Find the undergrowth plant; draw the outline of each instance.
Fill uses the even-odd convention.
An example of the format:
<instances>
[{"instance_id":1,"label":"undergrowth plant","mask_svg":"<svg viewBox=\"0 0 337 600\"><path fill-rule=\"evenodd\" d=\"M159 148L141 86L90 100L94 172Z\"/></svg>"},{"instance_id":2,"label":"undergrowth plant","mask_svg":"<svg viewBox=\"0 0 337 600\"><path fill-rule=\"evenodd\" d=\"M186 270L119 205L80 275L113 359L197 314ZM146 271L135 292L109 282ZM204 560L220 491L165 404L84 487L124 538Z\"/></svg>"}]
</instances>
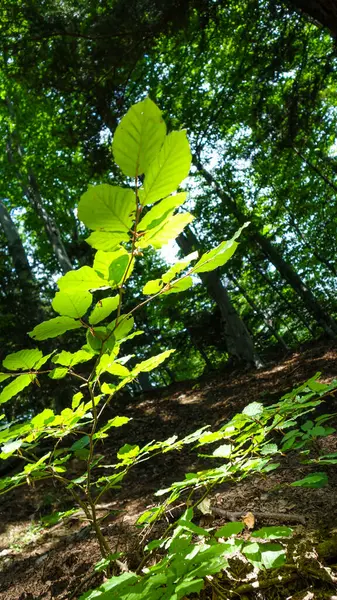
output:
<instances>
[{"instance_id":1,"label":"undergrowth plant","mask_svg":"<svg viewBox=\"0 0 337 600\"><path fill-rule=\"evenodd\" d=\"M92 267L86 266L69 272L58 280L58 289L51 305L58 315L37 325L29 334L34 341L42 341L57 337L74 330L82 330L85 341L76 352L61 351L44 354L38 348L20 350L4 358L0 381L5 383L0 395L0 404L7 402L33 383L40 385L40 377L46 375L55 380L70 376L78 383L79 388L68 407L58 414L47 408L24 423L5 425L0 432L1 454L2 461L14 456L25 460L24 470L0 480L1 494L19 486L52 477L65 486L94 528L103 558L110 554L110 548L102 532L97 516L97 504L106 490L118 488L130 468L154 454L173 449L170 440L149 445L141 449L135 444L126 444L117 452L118 463L112 467L112 475L103 469L102 456L97 450L111 429L125 425L129 419L120 415L101 424L104 413L116 392L135 380L143 372L151 372L175 351L170 349L128 368L128 362L134 355L123 356L121 350L123 343L143 333L134 329L134 312L161 296L185 291L193 285L193 275L215 269L228 261L236 249L238 233L201 257L195 252L179 260L157 279L147 283L142 289L143 299L127 312L123 313L123 296L136 261L148 247L159 249L176 237L194 218L188 211L176 212L186 199L186 192L176 193L178 186L190 174L191 154L185 130L168 133L159 108L148 98L130 108L115 131L113 147L115 161L127 178L125 187L103 184L90 187L79 200L78 217L92 232L86 240L96 252ZM83 462L82 473L75 478L67 477L68 462L75 456ZM88 362L87 376L77 372L76 366ZM39 449L46 447L45 440L52 449L40 455ZM72 444L67 444L70 434L78 436ZM101 298L94 304L94 295L98 290Z\"/></svg>"},{"instance_id":2,"label":"undergrowth plant","mask_svg":"<svg viewBox=\"0 0 337 600\"><path fill-rule=\"evenodd\" d=\"M207 497L216 484L226 481L235 483L255 473L264 476L279 465L274 458L294 446L301 448L307 437L323 435L322 421L297 429L297 418L314 410L333 386L322 385L313 378L274 405L266 407L256 401L214 433L207 426L179 440L177 436L140 446L135 439L119 448L115 465L105 464L100 445L113 429L127 424L130 419L122 415L106 420L105 412L116 393L144 372L151 372L175 351L171 349L130 366L133 355L122 355L123 343L143 333L134 329L134 315L139 308L165 295L185 291L195 283L195 275L222 267L236 251L240 231L231 239L200 256L195 252L179 260L157 279L150 281L142 288L142 299L127 312L123 312L124 293L136 262L149 247L158 249L177 237L194 216L178 210L186 198L186 192L177 192L177 188L190 172L191 156L185 130L167 134L160 109L148 98L130 109L117 128L113 143L114 159L127 178L125 187L103 184L90 187L79 201L78 217L92 232L86 240L96 251L93 267L85 266L69 272L58 280L58 289L51 305L58 315L37 325L29 334L34 341L45 341L75 330L83 331L83 345L75 352L60 350L44 354L38 348L21 350L4 358L0 381L5 383L0 395L0 404L10 401L24 389L47 376L56 380L70 376L79 386L69 405L59 414L48 408L22 423L5 423L0 431L1 459L21 458L24 466L21 471L0 479L0 493L6 493L20 486L53 478L65 487L92 526L99 544L102 560L96 567L108 572L111 563L120 557L113 553L103 532L97 509L100 499L109 489L117 492L130 469L156 455L184 449L187 444L203 450L202 456L217 463L206 470L187 474L183 481L175 482L167 489L158 491L157 496L166 498L141 516L137 524L147 533L155 521L162 518L178 500L186 505L183 515L170 525L160 539L151 541L145 549L143 559L135 573L127 572L112 578L99 589L85 594L83 598L142 600L149 599L178 600L187 594L201 589L204 579L225 568L232 552L242 552L255 569L279 566L284 560L284 547L270 540L291 535L290 528L266 528L252 534L252 539L244 541L236 536L245 528L243 523L232 523L218 530L201 528L192 522L196 509L208 510ZM73 457L79 459L82 471L73 477L69 468ZM94 296L97 291L100 297L95 303ZM287 433L294 428L300 433ZM217 442L216 450L208 449Z\"/></svg>"}]
</instances>

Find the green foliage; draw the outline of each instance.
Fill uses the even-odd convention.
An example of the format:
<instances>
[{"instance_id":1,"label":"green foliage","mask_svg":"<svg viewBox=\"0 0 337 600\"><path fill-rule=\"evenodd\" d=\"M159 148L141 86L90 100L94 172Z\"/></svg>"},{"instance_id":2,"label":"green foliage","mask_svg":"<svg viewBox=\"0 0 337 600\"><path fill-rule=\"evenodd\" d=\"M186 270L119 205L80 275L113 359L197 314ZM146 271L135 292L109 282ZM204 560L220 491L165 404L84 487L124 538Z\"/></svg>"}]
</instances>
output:
<instances>
[{"instance_id":1,"label":"green foliage","mask_svg":"<svg viewBox=\"0 0 337 600\"><path fill-rule=\"evenodd\" d=\"M135 381L140 374L152 371L170 357L174 350L169 349L127 366L131 355L121 356L123 344L143 332L134 329L134 314L157 297L184 291L193 285L195 274L209 272L223 265L232 257L238 246L237 238L244 226L230 239L200 257L194 252L172 266L158 278L142 285L144 296L131 307L123 307L125 287L129 285L138 260L149 246L155 249L174 239L193 218L188 212L175 212L185 199L185 193L170 196L189 174L191 155L185 130L167 134L159 109L148 99L131 108L118 127L113 147L116 161L124 173L133 179L126 188L102 184L91 187L81 197L78 213L84 224L93 231L88 242L97 249L92 267L85 266L67 273L57 281L59 289L52 302L53 309L61 315L36 325L29 335L36 340L46 340L76 329L83 334L82 345L74 352L63 350L45 355L37 349L25 350L10 354L4 359L2 379L14 378L2 388L0 403L8 401L26 387L46 374L53 380L68 376L80 381L80 390L72 397L71 406L57 413L48 408L20 424L6 424L0 431L1 459L5 460L12 456L25 459L22 471L0 479L0 494L19 486L52 477L64 485L92 523L99 543L103 561L98 568L108 569L111 560L115 559L101 531L96 512L97 501L106 491L118 489L131 468L157 454L182 450L189 444L206 452L213 464L203 471L186 474L185 480L174 482L166 489L157 491L156 496L166 498L140 518L139 525L151 523L160 518L184 493L189 492L189 505L182 517L168 529L161 539L152 541L148 547L145 563L159 548L165 555L138 575L127 573L109 580L95 592L88 592L82 598L143 598L179 600L188 594L202 590L205 576L218 573L228 565L228 557L240 552L258 569L278 567L286 561L283 544L266 541L290 536L289 528L266 528L259 530L247 541L238 537L244 528L241 523L227 524L215 533L200 527L191 521L198 506L216 484L241 480L254 474L264 475L279 466L272 458L286 450L285 445L292 438L286 430L297 426L297 419L317 408L325 394L337 384L326 386L317 382L315 377L282 398L280 402L268 407L255 401L214 433L206 426L180 440L176 436L160 442L152 442L142 447L134 441L124 443L117 453L116 464L107 465L102 476L103 456L96 450L111 429L126 425L130 419L122 415L101 423L100 417L119 389ZM328 432L322 425L326 417L301 427L301 444ZM321 486L324 476L318 473L292 485ZM72 457L79 458L83 469L74 479L67 468ZM95 292L110 294L100 300L94 300ZM197 490L203 490L202 499L191 500ZM38 459L35 450L39 445L43 456ZM85 365L78 373L74 369L78 364ZM282 442L274 439L277 435L283 436ZM69 443L69 434L77 438ZM43 449L48 441L48 453Z\"/></svg>"}]
</instances>

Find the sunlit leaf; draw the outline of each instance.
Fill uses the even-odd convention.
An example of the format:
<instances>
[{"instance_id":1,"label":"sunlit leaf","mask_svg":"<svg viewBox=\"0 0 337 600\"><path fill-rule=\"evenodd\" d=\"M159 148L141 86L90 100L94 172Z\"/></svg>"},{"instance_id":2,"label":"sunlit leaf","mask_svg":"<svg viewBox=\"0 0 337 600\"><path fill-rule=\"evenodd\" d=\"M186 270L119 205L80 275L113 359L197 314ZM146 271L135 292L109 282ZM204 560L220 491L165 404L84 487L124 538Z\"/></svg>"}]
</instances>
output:
<instances>
[{"instance_id":1,"label":"sunlit leaf","mask_svg":"<svg viewBox=\"0 0 337 600\"><path fill-rule=\"evenodd\" d=\"M65 290L56 293L54 298L52 302L53 309L61 315L76 318L80 318L85 314L92 303L92 294L87 291L76 292L74 291L70 292Z\"/></svg>"},{"instance_id":2,"label":"sunlit leaf","mask_svg":"<svg viewBox=\"0 0 337 600\"><path fill-rule=\"evenodd\" d=\"M133 214L136 208L136 204L135 193L130 189L103 184L89 187L88 191L83 194L78 205L78 217L88 228L96 230L110 231L116 234L121 233L125 234L131 229L133 218Z\"/></svg>"},{"instance_id":3,"label":"sunlit leaf","mask_svg":"<svg viewBox=\"0 0 337 600\"><path fill-rule=\"evenodd\" d=\"M207 272L211 271L225 264L231 258L239 244L235 241L239 236L243 229L249 225L249 223L245 223L235 234L229 241L225 241L220 244L215 248L204 254L202 256L193 268L193 273Z\"/></svg>"},{"instance_id":4,"label":"sunlit leaf","mask_svg":"<svg viewBox=\"0 0 337 600\"><path fill-rule=\"evenodd\" d=\"M167 136L159 153L157 153L149 168L145 171L144 193L141 197L141 201L143 205L151 204L167 196L171 193L176 190L180 183L188 176L191 163L191 155L189 145L185 131L174 131Z\"/></svg>"},{"instance_id":5,"label":"sunlit leaf","mask_svg":"<svg viewBox=\"0 0 337 600\"><path fill-rule=\"evenodd\" d=\"M121 242L126 242L130 239L126 232L123 232L94 231L87 239L86 237L86 242L94 248L98 250L107 251L112 251L116 250Z\"/></svg>"},{"instance_id":6,"label":"sunlit leaf","mask_svg":"<svg viewBox=\"0 0 337 600\"><path fill-rule=\"evenodd\" d=\"M259 418L263 412L263 407L262 403L254 402L246 406L242 412L243 414L248 416L252 418Z\"/></svg>"},{"instance_id":7,"label":"sunlit leaf","mask_svg":"<svg viewBox=\"0 0 337 600\"><path fill-rule=\"evenodd\" d=\"M98 275L94 269L88 266L84 266L77 270L70 271L60 278L57 283L61 291L71 291L76 293L89 290L93 290L103 288L107 286L107 281L105 281Z\"/></svg>"},{"instance_id":8,"label":"sunlit leaf","mask_svg":"<svg viewBox=\"0 0 337 600\"><path fill-rule=\"evenodd\" d=\"M36 364L41 359L43 355L41 351L37 349L23 350L7 355L3 362L3 366L9 370L13 371L20 370L28 370L33 368Z\"/></svg>"},{"instance_id":9,"label":"sunlit leaf","mask_svg":"<svg viewBox=\"0 0 337 600\"><path fill-rule=\"evenodd\" d=\"M193 286L193 279L189 276L188 276L171 284L170 285L169 289L165 290L162 295L167 295L171 294L178 293L185 291L191 287Z\"/></svg>"},{"instance_id":10,"label":"sunlit leaf","mask_svg":"<svg viewBox=\"0 0 337 600\"><path fill-rule=\"evenodd\" d=\"M0 395L0 404L6 402L10 399L15 396L20 392L26 387L32 383L37 376L33 374L22 374L17 377L4 387Z\"/></svg>"},{"instance_id":11,"label":"sunlit leaf","mask_svg":"<svg viewBox=\"0 0 337 600\"><path fill-rule=\"evenodd\" d=\"M179 213L173 216L171 216L156 227L147 231L144 236L140 237L136 245L139 248L145 248L151 245L155 248L158 249L177 237L183 230L194 218L190 213L187 212L183 213Z\"/></svg>"},{"instance_id":12,"label":"sunlit leaf","mask_svg":"<svg viewBox=\"0 0 337 600\"><path fill-rule=\"evenodd\" d=\"M68 373L68 369L64 367L59 367L61 368L56 368L50 371L50 372L48 376L52 379L60 379L64 378L67 374Z\"/></svg>"},{"instance_id":13,"label":"sunlit leaf","mask_svg":"<svg viewBox=\"0 0 337 600\"><path fill-rule=\"evenodd\" d=\"M109 331L113 332L115 339L119 341L125 338L132 329L134 325L134 320L132 316L120 315L117 321L116 319L107 327ZM117 325L115 324L118 320Z\"/></svg>"},{"instance_id":14,"label":"sunlit leaf","mask_svg":"<svg viewBox=\"0 0 337 600\"><path fill-rule=\"evenodd\" d=\"M181 205L185 202L187 194L186 192L182 192L170 196L164 199L160 202L153 206L145 215L141 220L138 226L138 231L144 231L158 226L163 221L171 214L173 213L174 209Z\"/></svg>"},{"instance_id":15,"label":"sunlit leaf","mask_svg":"<svg viewBox=\"0 0 337 600\"><path fill-rule=\"evenodd\" d=\"M175 350L167 350L159 354L141 362L136 365L132 371L132 375L135 375L141 372L148 372L153 370L168 358Z\"/></svg>"},{"instance_id":16,"label":"sunlit leaf","mask_svg":"<svg viewBox=\"0 0 337 600\"><path fill-rule=\"evenodd\" d=\"M85 351L86 350L79 350L78 352L72 353L66 351L62 351L58 354L53 357L52 362L58 364L65 366L73 366L77 364L89 361L93 358L93 354Z\"/></svg>"},{"instance_id":17,"label":"sunlit leaf","mask_svg":"<svg viewBox=\"0 0 337 600\"><path fill-rule=\"evenodd\" d=\"M6 458L10 455L11 455L22 446L23 442L23 440L14 440L16 441L12 441L5 444L1 447L1 451L2 455L7 455ZM4 456L1 457L4 458Z\"/></svg>"},{"instance_id":18,"label":"sunlit leaf","mask_svg":"<svg viewBox=\"0 0 337 600\"><path fill-rule=\"evenodd\" d=\"M152 295L158 293L162 288L164 284L163 283L161 279L155 279L157 280L152 280L146 283L142 291L144 295Z\"/></svg>"},{"instance_id":19,"label":"sunlit leaf","mask_svg":"<svg viewBox=\"0 0 337 600\"><path fill-rule=\"evenodd\" d=\"M89 317L89 322L91 325L95 325L103 320L109 316L113 311L117 309L119 302L119 295L115 295L115 296L102 299L102 300L98 301L94 308Z\"/></svg>"},{"instance_id":20,"label":"sunlit leaf","mask_svg":"<svg viewBox=\"0 0 337 600\"><path fill-rule=\"evenodd\" d=\"M129 462L139 454L140 449L138 445L134 445L126 444L124 446L119 449L117 453L117 457L125 462Z\"/></svg>"},{"instance_id":21,"label":"sunlit leaf","mask_svg":"<svg viewBox=\"0 0 337 600\"><path fill-rule=\"evenodd\" d=\"M170 268L167 272L162 275L162 280L166 283L170 282L175 276L186 268L191 262L197 258L198 258L198 252L196 251L197 252L192 252L192 253L179 260L172 266Z\"/></svg>"},{"instance_id":22,"label":"sunlit leaf","mask_svg":"<svg viewBox=\"0 0 337 600\"><path fill-rule=\"evenodd\" d=\"M61 335L67 331L75 329L81 328L81 323L69 317L64 316L60 316L43 322L35 327L29 334L33 339L38 340L43 340Z\"/></svg>"},{"instance_id":23,"label":"sunlit leaf","mask_svg":"<svg viewBox=\"0 0 337 600\"><path fill-rule=\"evenodd\" d=\"M231 454L233 450L233 448L231 444L223 444L213 451L212 455L215 457L224 458L228 458Z\"/></svg>"},{"instance_id":24,"label":"sunlit leaf","mask_svg":"<svg viewBox=\"0 0 337 600\"><path fill-rule=\"evenodd\" d=\"M113 142L113 151L115 160L121 169L127 176L134 177L141 175L147 170L158 153L164 141L166 134L166 127L160 110L148 97L145 100L132 106L122 119L115 132Z\"/></svg>"},{"instance_id":25,"label":"sunlit leaf","mask_svg":"<svg viewBox=\"0 0 337 600\"><path fill-rule=\"evenodd\" d=\"M313 473L309 474L302 479L294 482L289 485L296 487L301 487L320 488L328 484L328 477L326 473L322 472ZM0 398L1 400L1 395Z\"/></svg>"}]
</instances>

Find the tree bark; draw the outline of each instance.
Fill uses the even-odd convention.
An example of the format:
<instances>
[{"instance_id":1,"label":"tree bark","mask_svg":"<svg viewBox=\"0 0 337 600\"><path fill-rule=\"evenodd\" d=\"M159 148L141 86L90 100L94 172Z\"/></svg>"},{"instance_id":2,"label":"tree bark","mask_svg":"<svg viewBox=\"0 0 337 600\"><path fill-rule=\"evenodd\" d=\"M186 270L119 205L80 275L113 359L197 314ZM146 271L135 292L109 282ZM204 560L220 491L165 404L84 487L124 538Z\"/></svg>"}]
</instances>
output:
<instances>
[{"instance_id":1,"label":"tree bark","mask_svg":"<svg viewBox=\"0 0 337 600\"><path fill-rule=\"evenodd\" d=\"M255 353L252 339L249 334L247 329L231 302L227 292L221 281L217 271L212 271L207 273L200 273L199 276L203 283L206 287L209 294L219 308L222 316L226 344L229 356L241 362L258 367L263 366L259 358ZM185 255L189 254L194 250L200 248L198 241L191 229L187 228L184 233L180 234L177 239L177 243Z\"/></svg>"},{"instance_id":2,"label":"tree bark","mask_svg":"<svg viewBox=\"0 0 337 600\"><path fill-rule=\"evenodd\" d=\"M0 199L0 224L3 230L7 243L8 250L16 273L25 304L26 310L33 320L41 319L41 314L39 294L34 275L29 264L28 259L17 228L3 202Z\"/></svg>"},{"instance_id":3,"label":"tree bark","mask_svg":"<svg viewBox=\"0 0 337 600\"><path fill-rule=\"evenodd\" d=\"M240 292L254 311L259 317L269 330L270 332L280 344L287 353L289 348L282 337L277 331L272 324L266 317L254 301L247 293L245 289L243 288L235 277L229 274L228 276L238 288Z\"/></svg>"},{"instance_id":4,"label":"tree bark","mask_svg":"<svg viewBox=\"0 0 337 600\"><path fill-rule=\"evenodd\" d=\"M246 236L248 236L253 243L259 247L264 254L298 295L308 311L315 319L329 337L333 339L337 339L337 323L326 313L309 288L293 268L282 256L273 244L261 233L254 223L250 223L249 227L245 231ZM204 168L200 161L194 157L194 163L206 181L216 192L219 198L228 211L235 217L240 225L244 224L248 218L240 208L233 197L224 191L219 185L211 173Z\"/></svg>"}]
</instances>

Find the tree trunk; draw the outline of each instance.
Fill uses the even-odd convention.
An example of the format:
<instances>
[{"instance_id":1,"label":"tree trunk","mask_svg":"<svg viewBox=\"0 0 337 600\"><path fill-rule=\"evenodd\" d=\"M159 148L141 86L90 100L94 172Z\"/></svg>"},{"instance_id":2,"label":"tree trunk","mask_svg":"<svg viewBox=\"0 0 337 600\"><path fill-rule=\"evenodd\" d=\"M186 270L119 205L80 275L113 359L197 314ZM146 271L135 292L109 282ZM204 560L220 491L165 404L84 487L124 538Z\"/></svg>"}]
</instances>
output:
<instances>
[{"instance_id":1,"label":"tree trunk","mask_svg":"<svg viewBox=\"0 0 337 600\"><path fill-rule=\"evenodd\" d=\"M282 337L277 331L272 324L267 318L256 304L253 299L249 296L245 290L239 283L237 279L233 275L228 275L228 276L238 288L240 292L254 311L259 317L269 330L270 332L280 344L284 349L287 353L289 350L289 348Z\"/></svg>"},{"instance_id":2,"label":"tree trunk","mask_svg":"<svg viewBox=\"0 0 337 600\"><path fill-rule=\"evenodd\" d=\"M25 316L33 322L38 321L42 318L42 312L38 289L37 285L18 231L10 215L2 201L0 199L0 224L3 230L7 243L8 250L16 273L23 298L25 309Z\"/></svg>"},{"instance_id":3,"label":"tree trunk","mask_svg":"<svg viewBox=\"0 0 337 600\"><path fill-rule=\"evenodd\" d=\"M221 281L217 271L212 271L207 273L200 273L199 276L206 287L209 294L219 308L222 316L226 344L229 356L244 363L258 367L262 366L261 361L255 353L252 339L249 334L245 325L239 316L231 302L227 292ZM187 228L184 233L178 236L177 242L182 251L186 255L199 248L199 244L197 239L191 229Z\"/></svg>"},{"instance_id":4,"label":"tree trunk","mask_svg":"<svg viewBox=\"0 0 337 600\"><path fill-rule=\"evenodd\" d=\"M335 0L288 0L289 4L302 12L318 23L330 30L333 36L337 37L337 5Z\"/></svg>"},{"instance_id":5,"label":"tree trunk","mask_svg":"<svg viewBox=\"0 0 337 600\"><path fill-rule=\"evenodd\" d=\"M60 232L54 220L45 208L43 202L40 192L37 180L31 168L28 168L27 179L17 166L17 175L22 187L23 192L27 199L33 207L41 219L47 236L52 246L54 254L63 274L73 269L62 240ZM9 162L16 164L14 153L15 151L21 160L24 158L25 152L20 140L19 133L16 129L15 133L9 131L6 149ZM15 124L15 113L12 101L7 96L6 103L10 117Z\"/></svg>"},{"instance_id":6,"label":"tree trunk","mask_svg":"<svg viewBox=\"0 0 337 600\"><path fill-rule=\"evenodd\" d=\"M271 288L275 293L277 295L281 298L282 302L288 309L292 313L297 316L298 319L310 333L313 337L315 335L314 331L307 322L303 313L298 310L287 300L277 286L266 274L261 268L252 261L252 264L254 268L266 282ZM297 337L295 335L295 340L299 341Z\"/></svg>"},{"instance_id":7,"label":"tree trunk","mask_svg":"<svg viewBox=\"0 0 337 600\"><path fill-rule=\"evenodd\" d=\"M290 264L285 261L280 253L269 240L257 228L255 224L251 223L245 232L252 242L256 244L261 249L263 253L279 272L282 276L300 297L309 313L311 314L329 337L333 339L337 339L337 323L324 310L311 291ZM214 188L224 206L237 220L240 225L244 224L248 218L242 211L237 204L234 198L225 192L219 185L215 179L202 165L198 160L194 158L194 163L209 185Z\"/></svg>"}]
</instances>

